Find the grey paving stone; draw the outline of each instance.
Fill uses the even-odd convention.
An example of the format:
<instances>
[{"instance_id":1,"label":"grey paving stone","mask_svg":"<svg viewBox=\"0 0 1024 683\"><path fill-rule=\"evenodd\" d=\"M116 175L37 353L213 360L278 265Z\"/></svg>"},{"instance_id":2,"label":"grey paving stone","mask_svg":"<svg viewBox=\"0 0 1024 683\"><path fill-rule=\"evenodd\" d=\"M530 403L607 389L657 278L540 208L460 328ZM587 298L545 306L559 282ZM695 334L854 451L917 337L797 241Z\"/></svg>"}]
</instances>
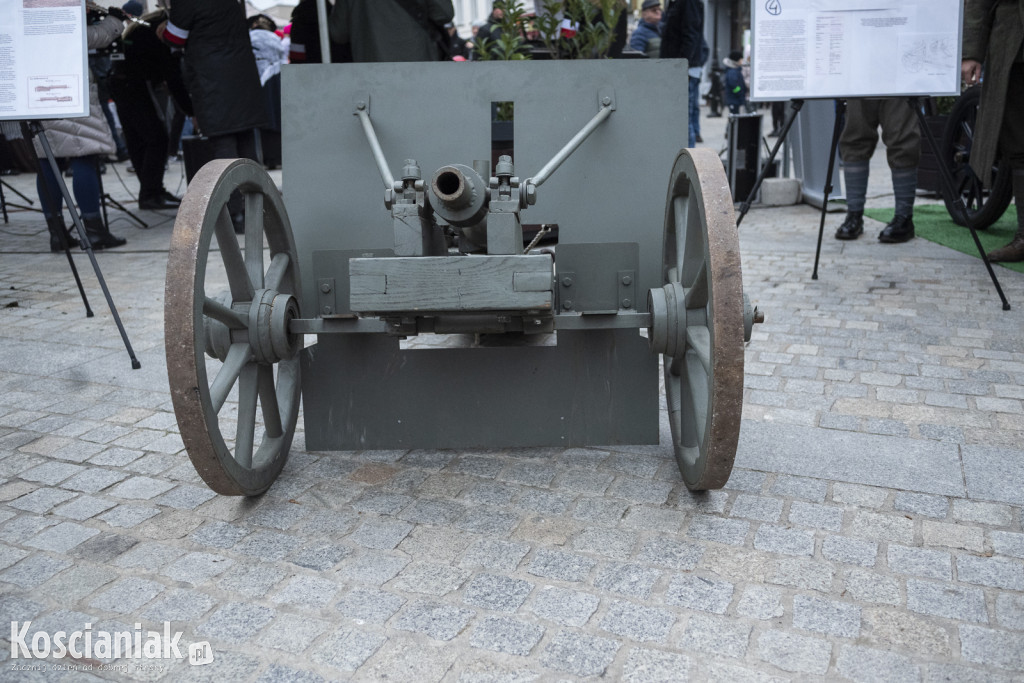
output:
<instances>
[{"instance_id":1,"label":"grey paving stone","mask_svg":"<svg viewBox=\"0 0 1024 683\"><path fill-rule=\"evenodd\" d=\"M886 489L869 486L836 482L833 486L832 498L834 502L860 507L877 509L884 504L889 494Z\"/></svg>"},{"instance_id":2,"label":"grey paving stone","mask_svg":"<svg viewBox=\"0 0 1024 683\"><path fill-rule=\"evenodd\" d=\"M521 656L528 656L540 641L545 631L542 626L506 616L487 616L471 631L469 641L471 646L479 648Z\"/></svg>"},{"instance_id":3,"label":"grey paving stone","mask_svg":"<svg viewBox=\"0 0 1024 683\"><path fill-rule=\"evenodd\" d=\"M615 559L625 559L631 556L636 542L636 534L630 531L595 528L586 528L573 539L572 544L574 550L602 555Z\"/></svg>"},{"instance_id":4,"label":"grey paving stone","mask_svg":"<svg viewBox=\"0 0 1024 683\"><path fill-rule=\"evenodd\" d=\"M637 557L639 561L658 565L680 570L692 570L697 566L704 552L702 547L694 544L663 537L659 535L648 540L641 549Z\"/></svg>"},{"instance_id":5,"label":"grey paving stone","mask_svg":"<svg viewBox=\"0 0 1024 683\"><path fill-rule=\"evenodd\" d=\"M661 507L646 505L636 505L630 507L621 522L622 526L633 529L654 531L663 534L677 533L682 526L686 518L686 513L682 511Z\"/></svg>"},{"instance_id":6,"label":"grey paving stone","mask_svg":"<svg viewBox=\"0 0 1024 683\"><path fill-rule=\"evenodd\" d=\"M837 532L841 529L843 518L843 510L837 507L800 501L792 501L788 518L790 523L810 527L823 529Z\"/></svg>"},{"instance_id":7,"label":"grey paving stone","mask_svg":"<svg viewBox=\"0 0 1024 683\"><path fill-rule=\"evenodd\" d=\"M300 549L288 557L289 561L299 566L318 571L326 571L331 569L352 552L349 548L338 544L330 543L319 543Z\"/></svg>"},{"instance_id":8,"label":"grey paving stone","mask_svg":"<svg viewBox=\"0 0 1024 683\"><path fill-rule=\"evenodd\" d=\"M898 573L915 575L930 578L952 580L952 559L949 553L941 551L890 544L887 559L889 568L893 571Z\"/></svg>"},{"instance_id":9,"label":"grey paving stone","mask_svg":"<svg viewBox=\"0 0 1024 683\"><path fill-rule=\"evenodd\" d=\"M800 425L744 420L735 462L736 466L770 472L880 486L944 495L961 496L965 493L957 467L961 455L955 445L930 442L908 438L864 434L848 431L828 430L824 431Z\"/></svg>"},{"instance_id":10,"label":"grey paving stone","mask_svg":"<svg viewBox=\"0 0 1024 683\"><path fill-rule=\"evenodd\" d=\"M977 445L963 445L962 450L963 470L967 484L967 494L971 497L1019 505L1024 505L1024 461L1019 450Z\"/></svg>"},{"instance_id":11,"label":"grey paving stone","mask_svg":"<svg viewBox=\"0 0 1024 683\"><path fill-rule=\"evenodd\" d=\"M730 514L734 517L741 517L768 522L776 522L780 519L784 502L780 499L748 494L739 494L734 502Z\"/></svg>"},{"instance_id":12,"label":"grey paving stone","mask_svg":"<svg viewBox=\"0 0 1024 683\"><path fill-rule=\"evenodd\" d=\"M339 576L345 580L367 585L380 586L394 578L410 561L407 557L386 554L381 552L369 552L357 556L346 558L337 571Z\"/></svg>"},{"instance_id":13,"label":"grey paving stone","mask_svg":"<svg viewBox=\"0 0 1024 683\"><path fill-rule=\"evenodd\" d=\"M142 541L127 552L118 557L114 564L124 568L139 568L154 572L160 571L186 552L180 548L154 541Z\"/></svg>"},{"instance_id":14,"label":"grey paving stone","mask_svg":"<svg viewBox=\"0 0 1024 683\"><path fill-rule=\"evenodd\" d=\"M59 505L75 497L75 494L57 489L45 488L40 488L8 503L9 507L38 514L44 514Z\"/></svg>"},{"instance_id":15,"label":"grey paving stone","mask_svg":"<svg viewBox=\"0 0 1024 683\"><path fill-rule=\"evenodd\" d=\"M50 597L61 605L72 606L101 587L116 579L119 575L113 570L105 566L76 565L65 570L48 581L43 589Z\"/></svg>"},{"instance_id":16,"label":"grey paving stone","mask_svg":"<svg viewBox=\"0 0 1024 683\"><path fill-rule=\"evenodd\" d=\"M945 518L949 508L949 502L947 498L925 494L919 494L901 491L896 494L893 505L895 510L936 518Z\"/></svg>"},{"instance_id":17,"label":"grey paving stone","mask_svg":"<svg viewBox=\"0 0 1024 683\"><path fill-rule=\"evenodd\" d=\"M58 520L31 514L26 514L11 519L0 526L0 539L12 543L23 543L27 540L32 538L42 530L57 524Z\"/></svg>"},{"instance_id":18,"label":"grey paving stone","mask_svg":"<svg viewBox=\"0 0 1024 683\"><path fill-rule=\"evenodd\" d=\"M459 562L460 566L466 568L482 567L488 569L503 571L512 571L517 568L530 549L530 544L484 538L473 543L465 552Z\"/></svg>"},{"instance_id":19,"label":"grey paving stone","mask_svg":"<svg viewBox=\"0 0 1024 683\"><path fill-rule=\"evenodd\" d=\"M121 504L103 514L97 518L114 527L125 528L133 528L153 517L159 514L159 509L149 507L125 504Z\"/></svg>"},{"instance_id":20,"label":"grey paving stone","mask_svg":"<svg viewBox=\"0 0 1024 683\"><path fill-rule=\"evenodd\" d=\"M195 623L215 606L216 602L210 595L193 590L177 589L172 589L165 592L161 598L148 606L140 615L147 619L159 622L165 621Z\"/></svg>"},{"instance_id":21,"label":"grey paving stone","mask_svg":"<svg viewBox=\"0 0 1024 683\"><path fill-rule=\"evenodd\" d=\"M560 515L565 512L576 496L565 492L551 491L527 488L514 503L514 507L527 511L550 515Z\"/></svg>"},{"instance_id":22,"label":"grey paving stone","mask_svg":"<svg viewBox=\"0 0 1024 683\"><path fill-rule=\"evenodd\" d=\"M589 498L582 498L577 501L573 514L575 519L595 524L614 526L619 522L629 506L624 502Z\"/></svg>"},{"instance_id":23,"label":"grey paving stone","mask_svg":"<svg viewBox=\"0 0 1024 683\"><path fill-rule=\"evenodd\" d=\"M826 560L869 567L875 566L877 556L878 544L867 540L853 539L842 536L827 536L822 543L822 555Z\"/></svg>"},{"instance_id":24,"label":"grey paving stone","mask_svg":"<svg viewBox=\"0 0 1024 683\"><path fill-rule=\"evenodd\" d=\"M649 607L621 600L613 600L599 623L600 627L606 631L636 641L650 641L665 642L673 625L676 621L676 616L669 610Z\"/></svg>"},{"instance_id":25,"label":"grey paving stone","mask_svg":"<svg viewBox=\"0 0 1024 683\"><path fill-rule=\"evenodd\" d=\"M284 558L299 547L302 543L302 539L292 535L269 531L257 531L243 539L231 549L235 552L266 560L279 560Z\"/></svg>"},{"instance_id":26,"label":"grey paving stone","mask_svg":"<svg viewBox=\"0 0 1024 683\"><path fill-rule=\"evenodd\" d=\"M958 521L1004 527L1012 525L1013 515L1013 508L1008 505L961 499L954 499L953 504L953 518Z\"/></svg>"},{"instance_id":27,"label":"grey paving stone","mask_svg":"<svg viewBox=\"0 0 1024 683\"><path fill-rule=\"evenodd\" d=\"M375 520L368 520L350 536L351 540L365 547L387 550L395 548L409 533L413 529L413 525L406 522L386 519L379 519Z\"/></svg>"},{"instance_id":28,"label":"grey paving stone","mask_svg":"<svg viewBox=\"0 0 1024 683\"><path fill-rule=\"evenodd\" d=\"M588 593L552 586L545 586L534 593L534 599L531 609L539 617L567 626L581 627L585 625L596 610L600 602L598 597Z\"/></svg>"},{"instance_id":29,"label":"grey paving stone","mask_svg":"<svg viewBox=\"0 0 1024 683\"><path fill-rule=\"evenodd\" d=\"M173 484L168 482L144 476L135 476L120 483L108 493L112 496L123 499L150 500L172 488Z\"/></svg>"},{"instance_id":30,"label":"grey paving stone","mask_svg":"<svg viewBox=\"0 0 1024 683\"><path fill-rule=\"evenodd\" d=\"M754 547L759 550L782 554L798 556L804 555L812 556L814 552L814 536L812 532L765 524L763 524L756 530L754 541Z\"/></svg>"},{"instance_id":31,"label":"grey paving stone","mask_svg":"<svg viewBox=\"0 0 1024 683\"><path fill-rule=\"evenodd\" d=\"M643 503L655 505L660 505L665 503L674 486L673 482L637 478L633 477L619 477L608 490L606 494L635 503Z\"/></svg>"},{"instance_id":32,"label":"grey paving stone","mask_svg":"<svg viewBox=\"0 0 1024 683\"><path fill-rule=\"evenodd\" d=\"M556 469L552 466L539 463L540 462L514 462L506 467L499 475L501 480L523 484L528 486L545 487L550 484L556 473Z\"/></svg>"},{"instance_id":33,"label":"grey paving stone","mask_svg":"<svg viewBox=\"0 0 1024 683\"><path fill-rule=\"evenodd\" d=\"M751 626L733 619L710 615L696 614L691 616L679 641L680 645L688 651L691 650L729 657L740 658L745 656L752 630Z\"/></svg>"},{"instance_id":34,"label":"grey paving stone","mask_svg":"<svg viewBox=\"0 0 1024 683\"><path fill-rule=\"evenodd\" d=\"M832 646L825 640L777 630L770 630L762 633L758 638L758 653L761 659L785 671L817 675L824 675L828 669L831 656Z\"/></svg>"},{"instance_id":35,"label":"grey paving stone","mask_svg":"<svg viewBox=\"0 0 1024 683\"><path fill-rule=\"evenodd\" d=\"M930 683L1011 683L1012 679L1008 676L997 674L991 669L982 671L973 666L956 664L947 662L932 664L926 668L925 682Z\"/></svg>"},{"instance_id":36,"label":"grey paving stone","mask_svg":"<svg viewBox=\"0 0 1024 683\"><path fill-rule=\"evenodd\" d=\"M69 553L80 560L102 563L108 563L134 547L139 542L134 538L129 536L110 533L99 533L75 548Z\"/></svg>"},{"instance_id":37,"label":"grey paving stone","mask_svg":"<svg viewBox=\"0 0 1024 683\"><path fill-rule=\"evenodd\" d=\"M962 656L964 660L1019 673L1024 670L1024 634L1007 632L963 624L959 626Z\"/></svg>"},{"instance_id":38,"label":"grey paving stone","mask_svg":"<svg viewBox=\"0 0 1024 683\"><path fill-rule=\"evenodd\" d=\"M284 579L287 574L283 569L273 564L259 562L257 563L241 563L236 565L234 569L221 579L218 584L223 590L251 598L264 598L270 589Z\"/></svg>"},{"instance_id":39,"label":"grey paving stone","mask_svg":"<svg viewBox=\"0 0 1024 683\"><path fill-rule=\"evenodd\" d=\"M1024 558L1024 534L1011 532L999 531L992 531L988 534L995 552L1001 554L1019 558Z\"/></svg>"},{"instance_id":40,"label":"grey paving stone","mask_svg":"<svg viewBox=\"0 0 1024 683\"><path fill-rule=\"evenodd\" d=\"M541 663L549 668L570 673L577 676L601 676L612 662L620 646L619 641L567 631L560 631L545 647L541 656Z\"/></svg>"},{"instance_id":41,"label":"grey paving stone","mask_svg":"<svg viewBox=\"0 0 1024 683\"><path fill-rule=\"evenodd\" d=\"M386 639L383 635L353 629L341 628L332 634L319 645L315 646L311 656L312 660L344 671L355 671L361 666L385 643Z\"/></svg>"},{"instance_id":42,"label":"grey paving stone","mask_svg":"<svg viewBox=\"0 0 1024 683\"><path fill-rule=\"evenodd\" d=\"M1000 592L996 598L996 620L1002 627L1019 631L1024 631L1024 595L1018 594Z\"/></svg>"},{"instance_id":43,"label":"grey paving stone","mask_svg":"<svg viewBox=\"0 0 1024 683\"><path fill-rule=\"evenodd\" d=\"M831 589L834 572L833 568L826 563L798 558L786 558L778 560L775 564L775 570L770 576L770 582L780 585L826 592Z\"/></svg>"},{"instance_id":44,"label":"grey paving stone","mask_svg":"<svg viewBox=\"0 0 1024 683\"><path fill-rule=\"evenodd\" d=\"M401 519L418 524L428 524L442 526L447 526L456 522L465 512L465 507L457 503L437 500L419 500L413 502L398 514Z\"/></svg>"},{"instance_id":45,"label":"grey paving stone","mask_svg":"<svg viewBox=\"0 0 1024 683\"><path fill-rule=\"evenodd\" d=\"M318 674L310 671L295 669L279 664L273 664L267 669L256 679L257 683L323 683L327 680Z\"/></svg>"},{"instance_id":46,"label":"grey paving stone","mask_svg":"<svg viewBox=\"0 0 1024 683\"><path fill-rule=\"evenodd\" d=\"M99 533L98 530L71 522L63 522L55 526L48 528L33 538L25 542L26 545L55 553L65 553Z\"/></svg>"},{"instance_id":47,"label":"grey paving stone","mask_svg":"<svg viewBox=\"0 0 1024 683\"><path fill-rule=\"evenodd\" d=\"M205 546L222 549L229 549L250 532L246 529L220 521L213 521L201 527L191 534L190 538L197 543Z\"/></svg>"},{"instance_id":48,"label":"grey paving stone","mask_svg":"<svg viewBox=\"0 0 1024 683\"><path fill-rule=\"evenodd\" d=\"M572 469L561 474L554 483L555 487L560 490L597 495L603 494L614 479L614 475L604 472L579 469Z\"/></svg>"},{"instance_id":49,"label":"grey paving stone","mask_svg":"<svg viewBox=\"0 0 1024 683\"><path fill-rule=\"evenodd\" d=\"M359 512L370 512L382 515L391 515L396 514L411 503L413 499L405 495L372 490L366 492L351 504L354 509Z\"/></svg>"},{"instance_id":50,"label":"grey paving stone","mask_svg":"<svg viewBox=\"0 0 1024 683\"><path fill-rule=\"evenodd\" d=\"M84 469L82 466L64 462L51 461L42 464L25 471L20 474L20 478L28 481L37 482L49 486L53 486L70 477Z\"/></svg>"},{"instance_id":51,"label":"grey paving stone","mask_svg":"<svg viewBox=\"0 0 1024 683\"><path fill-rule=\"evenodd\" d=\"M1024 591L1024 561L994 557L979 557L968 555L959 555L956 560L957 574L958 579L962 582L1018 591Z\"/></svg>"},{"instance_id":52,"label":"grey paving stone","mask_svg":"<svg viewBox=\"0 0 1024 683\"><path fill-rule=\"evenodd\" d=\"M445 467L446 471L465 474L470 474L478 477L487 478L494 478L506 463L502 460L494 456L486 457L463 454L452 461Z\"/></svg>"},{"instance_id":53,"label":"grey paving stone","mask_svg":"<svg viewBox=\"0 0 1024 683\"><path fill-rule=\"evenodd\" d=\"M850 645L845 645L841 647L837 661L837 670L845 677L856 682L865 682L882 680L896 682L910 681L915 682L921 680L921 670L910 658L896 653Z\"/></svg>"},{"instance_id":54,"label":"grey paving stone","mask_svg":"<svg viewBox=\"0 0 1024 683\"><path fill-rule=\"evenodd\" d=\"M469 605L504 612L515 612L526 600L533 589L533 584L527 581L493 574L478 574L465 587L463 601Z\"/></svg>"},{"instance_id":55,"label":"grey paving stone","mask_svg":"<svg viewBox=\"0 0 1024 683\"><path fill-rule=\"evenodd\" d=\"M683 509L692 509L705 514L719 514L724 512L730 494L726 491L719 490L715 491L693 492L684 489L679 491L676 500L677 506Z\"/></svg>"},{"instance_id":56,"label":"grey paving stone","mask_svg":"<svg viewBox=\"0 0 1024 683\"><path fill-rule=\"evenodd\" d=\"M488 505L504 505L510 503L520 491L520 487L514 485L498 482L486 482L478 485L463 493L462 498L467 502Z\"/></svg>"},{"instance_id":57,"label":"grey paving stone","mask_svg":"<svg viewBox=\"0 0 1024 683\"><path fill-rule=\"evenodd\" d=\"M841 637L854 638L860 633L861 623L861 608L853 604L804 595L796 595L793 600L793 625L798 628Z\"/></svg>"},{"instance_id":58,"label":"grey paving stone","mask_svg":"<svg viewBox=\"0 0 1024 683\"><path fill-rule=\"evenodd\" d=\"M489 536L503 536L509 533L518 525L520 518L516 513L498 508L487 508L480 506L474 506L456 523L456 527L462 530Z\"/></svg>"},{"instance_id":59,"label":"grey paving stone","mask_svg":"<svg viewBox=\"0 0 1024 683\"><path fill-rule=\"evenodd\" d=\"M734 592L734 585L731 583L690 574L681 574L674 577L671 581L666 592L665 603L720 614L724 614L730 603Z\"/></svg>"},{"instance_id":60,"label":"grey paving stone","mask_svg":"<svg viewBox=\"0 0 1024 683\"><path fill-rule=\"evenodd\" d=\"M154 503L179 509L192 510L216 496L216 493L205 486L198 486L190 484L182 484L153 500Z\"/></svg>"},{"instance_id":61,"label":"grey paving stone","mask_svg":"<svg viewBox=\"0 0 1024 683\"><path fill-rule=\"evenodd\" d=\"M737 613L741 616L762 620L776 619L784 614L784 609L781 604L781 590L775 587L756 585L749 585L744 590L737 607Z\"/></svg>"},{"instance_id":62,"label":"grey paving stone","mask_svg":"<svg viewBox=\"0 0 1024 683\"><path fill-rule=\"evenodd\" d=\"M729 490L745 491L753 493L760 493L764 486L767 476L764 471L752 471L749 469L735 469L731 475L727 485Z\"/></svg>"},{"instance_id":63,"label":"grey paving stone","mask_svg":"<svg viewBox=\"0 0 1024 683\"><path fill-rule=\"evenodd\" d=\"M891 541L908 545L914 543L914 524L912 520L905 517L869 512L857 512L854 517L851 529L851 534L878 541Z\"/></svg>"},{"instance_id":64,"label":"grey paving stone","mask_svg":"<svg viewBox=\"0 0 1024 683\"><path fill-rule=\"evenodd\" d=\"M112 447L103 451L89 459L88 462L93 465L109 467L122 467L131 463L145 455L143 451L117 447Z\"/></svg>"},{"instance_id":65,"label":"grey paving stone","mask_svg":"<svg viewBox=\"0 0 1024 683\"><path fill-rule=\"evenodd\" d=\"M228 602L219 607L206 621L198 626L196 630L200 635L205 635L231 643L241 643L253 637L269 623L274 619L275 611L269 608L248 603L240 603Z\"/></svg>"},{"instance_id":66,"label":"grey paving stone","mask_svg":"<svg viewBox=\"0 0 1024 683\"><path fill-rule=\"evenodd\" d=\"M174 580L196 585L200 585L208 582L234 565L234 561L224 556L202 552L190 552L175 561L160 573Z\"/></svg>"},{"instance_id":67,"label":"grey paving stone","mask_svg":"<svg viewBox=\"0 0 1024 683\"><path fill-rule=\"evenodd\" d=\"M472 610L428 601L419 600L412 603L401 612L392 622L393 627L400 630L424 633L435 640L448 641L454 638L464 630L476 613Z\"/></svg>"},{"instance_id":68,"label":"grey paving stone","mask_svg":"<svg viewBox=\"0 0 1024 683\"><path fill-rule=\"evenodd\" d=\"M115 506L113 502L90 496L81 496L69 502L56 508L52 511L58 515L79 521L83 521L103 512Z\"/></svg>"},{"instance_id":69,"label":"grey paving stone","mask_svg":"<svg viewBox=\"0 0 1024 683\"><path fill-rule=\"evenodd\" d=\"M256 642L261 645L292 653L302 653L322 634L331 629L331 624L323 620L308 617L289 614L278 614L266 629L257 637Z\"/></svg>"},{"instance_id":70,"label":"grey paving stone","mask_svg":"<svg viewBox=\"0 0 1024 683\"><path fill-rule=\"evenodd\" d=\"M686 534L694 539L710 541L732 545L743 545L750 523L742 520L724 519L707 515L695 515L691 521Z\"/></svg>"},{"instance_id":71,"label":"grey paving stone","mask_svg":"<svg viewBox=\"0 0 1024 683\"><path fill-rule=\"evenodd\" d=\"M119 580L108 589L94 598L89 603L90 607L115 612L126 615L131 614L165 590L164 586L157 582L137 577L130 577Z\"/></svg>"},{"instance_id":72,"label":"grey paving stone","mask_svg":"<svg viewBox=\"0 0 1024 683\"><path fill-rule=\"evenodd\" d=\"M953 524L928 520L923 520L921 525L923 538L925 546L937 546L964 549L978 554L984 551L984 531L979 527Z\"/></svg>"},{"instance_id":73,"label":"grey paving stone","mask_svg":"<svg viewBox=\"0 0 1024 683\"><path fill-rule=\"evenodd\" d=\"M337 608L342 615L361 623L382 624L394 615L406 601L402 598L389 592L372 589L355 588L338 599Z\"/></svg>"},{"instance_id":74,"label":"grey paving stone","mask_svg":"<svg viewBox=\"0 0 1024 683\"><path fill-rule=\"evenodd\" d=\"M293 578L279 591L270 598L275 602L303 607L324 607L328 605L339 588L337 584L327 578L300 575Z\"/></svg>"},{"instance_id":75,"label":"grey paving stone","mask_svg":"<svg viewBox=\"0 0 1024 683\"><path fill-rule=\"evenodd\" d=\"M408 592L425 594L441 597L460 587L470 577L470 572L448 566L424 562L412 562L395 580L393 584L394 588Z\"/></svg>"},{"instance_id":76,"label":"grey paving stone","mask_svg":"<svg viewBox=\"0 0 1024 683\"><path fill-rule=\"evenodd\" d=\"M864 602L897 605L902 601L899 582L893 578L870 572L858 570L850 570L846 577L846 591L849 596L856 600Z\"/></svg>"},{"instance_id":77,"label":"grey paving stone","mask_svg":"<svg viewBox=\"0 0 1024 683\"><path fill-rule=\"evenodd\" d=\"M595 587L628 596L645 599L650 596L653 586L661 576L661 572L657 570L638 566L631 563L613 563L606 565L599 570L594 582Z\"/></svg>"},{"instance_id":78,"label":"grey paving stone","mask_svg":"<svg viewBox=\"0 0 1024 683\"><path fill-rule=\"evenodd\" d=\"M624 683L674 683L681 681L689 680L691 665L689 658L681 654L639 647L632 649L623 665L621 680Z\"/></svg>"},{"instance_id":79,"label":"grey paving stone","mask_svg":"<svg viewBox=\"0 0 1024 683\"><path fill-rule=\"evenodd\" d=\"M572 582L584 581L596 564L594 560L584 556L545 549L540 549L535 554L527 570L530 574L546 578Z\"/></svg>"},{"instance_id":80,"label":"grey paving stone","mask_svg":"<svg viewBox=\"0 0 1024 683\"><path fill-rule=\"evenodd\" d=\"M981 589L907 579L907 608L914 612L964 621L987 623L988 619L984 595Z\"/></svg>"},{"instance_id":81,"label":"grey paving stone","mask_svg":"<svg viewBox=\"0 0 1024 683\"><path fill-rule=\"evenodd\" d=\"M65 568L71 566L71 562L62 558L57 558L47 555L36 553L14 564L0 574L0 581L19 586L26 589L34 587L46 581Z\"/></svg>"}]
</instances>

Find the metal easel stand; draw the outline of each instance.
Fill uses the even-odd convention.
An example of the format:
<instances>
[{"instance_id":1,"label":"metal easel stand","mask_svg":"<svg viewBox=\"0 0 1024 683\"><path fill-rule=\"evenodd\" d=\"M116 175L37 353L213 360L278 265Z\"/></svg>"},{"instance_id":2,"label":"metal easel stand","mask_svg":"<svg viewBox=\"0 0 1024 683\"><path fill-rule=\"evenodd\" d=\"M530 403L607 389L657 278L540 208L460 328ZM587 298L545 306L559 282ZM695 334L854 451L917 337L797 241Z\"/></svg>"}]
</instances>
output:
<instances>
[{"instance_id":1,"label":"metal easel stand","mask_svg":"<svg viewBox=\"0 0 1024 683\"><path fill-rule=\"evenodd\" d=\"M135 355L100 268L80 216L77 212L71 210L72 219L78 232L81 243L87 253L108 305L130 358L132 369L141 369L141 364ZM30 121L25 124L29 134L28 139L37 136L43 149L51 169L56 178L65 202L70 207L74 206L74 202L61 173L41 124L37 121ZM86 300L84 290L73 262L67 240L62 237L65 249L67 255L87 309L87 317L92 317L92 313Z\"/></svg>"},{"instance_id":2,"label":"metal easel stand","mask_svg":"<svg viewBox=\"0 0 1024 683\"><path fill-rule=\"evenodd\" d=\"M818 280L818 269L829 196L833 188L833 173L840 135L842 131L843 121L847 106L847 99L838 99L836 103L835 117L825 184L824 188L814 266L811 279Z\"/></svg>"},{"instance_id":3,"label":"metal easel stand","mask_svg":"<svg viewBox=\"0 0 1024 683\"><path fill-rule=\"evenodd\" d=\"M8 210L8 206L20 209L41 212L41 210L33 206L33 200L22 193L4 180L0 179L0 209L2 212L4 223L9 223ZM8 202L4 194L4 186L8 189L28 203L28 205L24 205Z\"/></svg>"},{"instance_id":4,"label":"metal easel stand","mask_svg":"<svg viewBox=\"0 0 1024 683\"><path fill-rule=\"evenodd\" d=\"M909 97L909 104L915 112L921 129L933 154L937 158L940 174L940 189L947 201L950 211L958 214L956 218L969 229L973 240L1002 303L1002 310L1009 311L1011 307L1000 285L985 251L977 235L973 220L964 203L962 196L958 196L954 190L955 185L945 157L941 152L933 134L926 122L918 97Z\"/></svg>"},{"instance_id":5,"label":"metal easel stand","mask_svg":"<svg viewBox=\"0 0 1024 683\"><path fill-rule=\"evenodd\" d=\"M737 223L738 229L753 202L778 153L784 142L787 135L804 103L803 99L793 99L791 103L791 111L784 124L771 151L767 160L763 166L747 198L741 205Z\"/></svg>"}]
</instances>

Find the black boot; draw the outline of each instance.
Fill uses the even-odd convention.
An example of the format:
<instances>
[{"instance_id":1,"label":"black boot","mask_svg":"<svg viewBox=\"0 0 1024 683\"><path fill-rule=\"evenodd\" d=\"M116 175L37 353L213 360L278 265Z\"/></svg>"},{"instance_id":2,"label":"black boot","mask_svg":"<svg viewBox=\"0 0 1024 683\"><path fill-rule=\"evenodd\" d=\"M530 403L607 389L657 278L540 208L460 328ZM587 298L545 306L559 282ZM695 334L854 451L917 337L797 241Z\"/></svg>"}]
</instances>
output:
<instances>
[{"instance_id":1,"label":"black boot","mask_svg":"<svg viewBox=\"0 0 1024 683\"><path fill-rule=\"evenodd\" d=\"M98 250L122 246L126 244L127 240L112 235L100 216L92 218L83 218L85 229L93 250Z\"/></svg>"},{"instance_id":2,"label":"black boot","mask_svg":"<svg viewBox=\"0 0 1024 683\"><path fill-rule=\"evenodd\" d=\"M835 234L835 238L839 240L853 240L859 237L863 232L863 211L848 211L844 222L840 225Z\"/></svg>"},{"instance_id":3,"label":"black boot","mask_svg":"<svg viewBox=\"0 0 1024 683\"><path fill-rule=\"evenodd\" d=\"M1012 240L1007 244L988 253L988 260L996 262L1017 262L1024 261L1024 228L1017 231Z\"/></svg>"},{"instance_id":4,"label":"black boot","mask_svg":"<svg viewBox=\"0 0 1024 683\"><path fill-rule=\"evenodd\" d=\"M879 235L879 241L883 243L900 243L905 242L911 239L915 236L915 231L912 217L897 215L883 228Z\"/></svg>"},{"instance_id":5,"label":"black boot","mask_svg":"<svg viewBox=\"0 0 1024 683\"><path fill-rule=\"evenodd\" d=\"M64 222L62 215L55 217L46 217L47 225L50 235L50 248L51 252L59 252L64 250L64 243L62 240L62 234L67 243L67 245L72 248L80 246L79 241L71 235Z\"/></svg>"}]
</instances>

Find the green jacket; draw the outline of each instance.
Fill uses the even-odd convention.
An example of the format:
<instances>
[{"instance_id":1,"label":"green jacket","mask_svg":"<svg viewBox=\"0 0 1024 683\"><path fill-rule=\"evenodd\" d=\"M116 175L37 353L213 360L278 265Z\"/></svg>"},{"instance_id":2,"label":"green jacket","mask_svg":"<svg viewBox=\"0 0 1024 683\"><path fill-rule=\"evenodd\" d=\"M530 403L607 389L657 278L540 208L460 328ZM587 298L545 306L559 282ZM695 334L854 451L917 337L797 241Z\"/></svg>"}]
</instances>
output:
<instances>
[{"instance_id":1,"label":"green jacket","mask_svg":"<svg viewBox=\"0 0 1024 683\"><path fill-rule=\"evenodd\" d=\"M1024 46L1024 0L965 0L962 58L982 62L984 66L984 80L970 161L973 170L988 184L991 180L991 170L996 158L999 136L1004 120L1006 95L1011 68L1014 62L1020 60ZM1016 125L1024 125L1017 115Z\"/></svg>"},{"instance_id":2,"label":"green jacket","mask_svg":"<svg viewBox=\"0 0 1024 683\"><path fill-rule=\"evenodd\" d=\"M437 40L395 0L337 0L328 21L330 36L333 41L343 44L350 43L354 61L361 62L438 61L441 55ZM414 0L408 4L415 5L436 28L437 37L441 35L443 25L454 18L454 10L451 0Z\"/></svg>"}]
</instances>

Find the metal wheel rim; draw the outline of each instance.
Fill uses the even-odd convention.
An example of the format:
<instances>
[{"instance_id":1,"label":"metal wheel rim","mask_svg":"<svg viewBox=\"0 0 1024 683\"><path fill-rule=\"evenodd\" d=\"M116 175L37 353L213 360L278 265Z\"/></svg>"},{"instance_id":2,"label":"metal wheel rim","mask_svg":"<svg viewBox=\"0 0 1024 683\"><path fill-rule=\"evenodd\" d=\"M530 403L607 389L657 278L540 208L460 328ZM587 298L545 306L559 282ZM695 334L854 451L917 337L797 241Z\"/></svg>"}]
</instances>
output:
<instances>
[{"instance_id":1,"label":"metal wheel rim","mask_svg":"<svg viewBox=\"0 0 1024 683\"><path fill-rule=\"evenodd\" d=\"M677 357L663 356L667 404L675 457L687 487L692 490L720 489L727 481L733 467L741 419L743 387L743 299L739 243L731 196L720 160L710 149L684 149L676 159L669 184L663 249L664 281L681 285L685 315L681 310L678 348L684 349Z\"/></svg>"},{"instance_id":2,"label":"metal wheel rim","mask_svg":"<svg viewBox=\"0 0 1024 683\"><path fill-rule=\"evenodd\" d=\"M225 495L256 495L269 488L285 464L297 420L301 388L297 350L302 348L300 337L289 355L274 363L255 361L249 341L234 341L211 383L206 369L206 320L215 319L242 333L257 291L271 289L285 295L299 295L300 281L293 235L279 191L261 166L247 159L211 161L196 174L177 213L168 260L165 296L165 346L172 399L182 439L196 471L213 490ZM229 308L206 290L206 268L212 240L215 233L231 291ZM227 393L238 384L239 403L234 452L228 446L221 429L221 413ZM239 248L226 205L233 190L240 190L245 198L245 247ZM263 237L270 246L270 268L263 268ZM258 397L264 422L263 436L256 433Z\"/></svg>"}]
</instances>

